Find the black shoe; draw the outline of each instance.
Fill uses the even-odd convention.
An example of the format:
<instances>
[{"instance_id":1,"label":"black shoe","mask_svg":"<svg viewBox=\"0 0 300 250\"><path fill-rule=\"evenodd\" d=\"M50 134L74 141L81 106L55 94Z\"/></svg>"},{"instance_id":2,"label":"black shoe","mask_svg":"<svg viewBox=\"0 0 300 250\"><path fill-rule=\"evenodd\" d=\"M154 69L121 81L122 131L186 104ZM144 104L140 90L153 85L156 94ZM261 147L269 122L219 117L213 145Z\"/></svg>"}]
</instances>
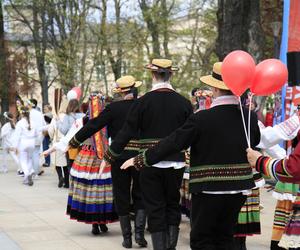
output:
<instances>
[{"instance_id":1,"label":"black shoe","mask_svg":"<svg viewBox=\"0 0 300 250\"><path fill-rule=\"evenodd\" d=\"M45 163L41 166L46 167L50 167L50 165L46 163Z\"/></svg>"},{"instance_id":2,"label":"black shoe","mask_svg":"<svg viewBox=\"0 0 300 250\"><path fill-rule=\"evenodd\" d=\"M166 250L166 232L154 232L156 233L151 233L152 244L153 246L153 250Z\"/></svg>"},{"instance_id":3,"label":"black shoe","mask_svg":"<svg viewBox=\"0 0 300 250\"><path fill-rule=\"evenodd\" d=\"M123 246L125 248L132 248L132 240L131 236L132 236L131 230L131 226L130 217L129 215L125 216L119 216L120 224L123 237L122 247Z\"/></svg>"},{"instance_id":4,"label":"black shoe","mask_svg":"<svg viewBox=\"0 0 300 250\"><path fill-rule=\"evenodd\" d=\"M166 241L167 246L167 250L176 250L177 243L178 239L179 231L179 227L174 225L170 225L168 226L167 237L167 243Z\"/></svg>"},{"instance_id":5,"label":"black shoe","mask_svg":"<svg viewBox=\"0 0 300 250\"><path fill-rule=\"evenodd\" d=\"M138 210L136 211L135 222L135 240L137 244L141 247L147 247L147 242L144 237L144 233L146 221L146 215L145 210Z\"/></svg>"},{"instance_id":6,"label":"black shoe","mask_svg":"<svg viewBox=\"0 0 300 250\"><path fill-rule=\"evenodd\" d=\"M92 227L92 231L91 231L93 235L99 235L100 234L100 230L99 229L98 224L93 224Z\"/></svg>"},{"instance_id":7,"label":"black shoe","mask_svg":"<svg viewBox=\"0 0 300 250\"><path fill-rule=\"evenodd\" d=\"M108 226L107 228L106 224L99 224L101 232L105 233L108 232Z\"/></svg>"},{"instance_id":8,"label":"black shoe","mask_svg":"<svg viewBox=\"0 0 300 250\"><path fill-rule=\"evenodd\" d=\"M28 176L28 185L31 186L34 184L33 181L33 174L32 174Z\"/></svg>"},{"instance_id":9,"label":"black shoe","mask_svg":"<svg viewBox=\"0 0 300 250\"><path fill-rule=\"evenodd\" d=\"M69 184L64 184L64 186L63 187L67 189L69 189Z\"/></svg>"},{"instance_id":10,"label":"black shoe","mask_svg":"<svg viewBox=\"0 0 300 250\"><path fill-rule=\"evenodd\" d=\"M62 177L59 178L58 186L59 188L63 187L64 182L64 178Z\"/></svg>"},{"instance_id":11,"label":"black shoe","mask_svg":"<svg viewBox=\"0 0 300 250\"><path fill-rule=\"evenodd\" d=\"M40 176L44 174L44 171L42 169L38 174L38 176Z\"/></svg>"},{"instance_id":12,"label":"black shoe","mask_svg":"<svg viewBox=\"0 0 300 250\"><path fill-rule=\"evenodd\" d=\"M24 172L20 170L17 172L18 177L19 176L23 176L22 177L24 176Z\"/></svg>"}]
</instances>

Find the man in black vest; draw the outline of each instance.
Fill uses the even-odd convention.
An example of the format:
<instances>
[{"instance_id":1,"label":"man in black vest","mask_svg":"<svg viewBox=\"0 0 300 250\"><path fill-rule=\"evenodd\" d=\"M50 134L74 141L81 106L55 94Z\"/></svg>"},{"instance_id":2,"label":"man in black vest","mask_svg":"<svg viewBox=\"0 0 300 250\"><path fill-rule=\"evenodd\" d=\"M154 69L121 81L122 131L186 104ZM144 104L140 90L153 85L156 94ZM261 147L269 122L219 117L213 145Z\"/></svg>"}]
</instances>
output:
<instances>
[{"instance_id":1,"label":"man in black vest","mask_svg":"<svg viewBox=\"0 0 300 250\"><path fill-rule=\"evenodd\" d=\"M113 162L119 156L126 145L136 131L139 131L139 143L142 151L158 143L160 139L165 137L184 124L186 120L192 113L192 107L190 102L175 91L170 83L172 73L178 69L172 65L172 61L165 59L154 59L151 64L146 66L152 73L152 90L140 98L135 102L127 116L125 124L122 129L115 138L106 154L106 161ZM155 250L175 249L177 244L181 214L179 203L180 197L179 191L184 171L184 152L176 152L176 153L163 158L152 167L143 169L140 173L140 184L148 219L148 226L151 235L153 246Z\"/></svg>"},{"instance_id":2,"label":"man in black vest","mask_svg":"<svg viewBox=\"0 0 300 250\"><path fill-rule=\"evenodd\" d=\"M231 92L222 80L221 75L221 62L214 64L212 75L201 77L200 80L212 88L214 99L210 109L197 112L190 117L183 126L161 141L156 146L125 162L121 168L125 169L133 165L138 169L152 169L153 165L165 158L191 146L190 165L190 191L192 195L191 224L190 245L192 250L232 250L234 229L237 222L239 212L246 199L246 196L254 186L252 170L248 163L246 154L247 142L245 137L241 114L238 104L238 99ZM256 114L251 113L251 146L255 147L260 141L260 135ZM247 119L248 111L244 111L244 115Z\"/></svg>"}]
</instances>

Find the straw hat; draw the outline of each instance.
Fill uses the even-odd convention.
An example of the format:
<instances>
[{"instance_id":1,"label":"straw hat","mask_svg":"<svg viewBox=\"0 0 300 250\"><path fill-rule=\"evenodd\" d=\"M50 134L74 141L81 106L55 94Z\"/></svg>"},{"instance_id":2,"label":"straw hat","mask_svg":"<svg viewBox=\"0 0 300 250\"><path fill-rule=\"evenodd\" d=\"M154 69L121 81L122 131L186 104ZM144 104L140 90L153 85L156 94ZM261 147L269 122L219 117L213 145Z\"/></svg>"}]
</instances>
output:
<instances>
[{"instance_id":1,"label":"straw hat","mask_svg":"<svg viewBox=\"0 0 300 250\"><path fill-rule=\"evenodd\" d=\"M151 64L146 65L145 68L150 70L152 71L163 72L168 71L172 72L180 70L179 69L178 67L172 66L172 61L167 59L153 59Z\"/></svg>"},{"instance_id":2,"label":"straw hat","mask_svg":"<svg viewBox=\"0 0 300 250\"><path fill-rule=\"evenodd\" d=\"M136 88L141 86L142 84L142 82L141 81L137 81L134 77L130 75L126 75L116 80L116 86L113 90L114 93L118 93L125 92L129 91L132 87L136 87Z\"/></svg>"},{"instance_id":3,"label":"straw hat","mask_svg":"<svg viewBox=\"0 0 300 250\"><path fill-rule=\"evenodd\" d=\"M221 72L222 62L218 62L213 65L213 71L211 75L204 76L200 77L200 81L210 86L225 90L229 90L229 89L223 81L222 79Z\"/></svg>"}]
</instances>

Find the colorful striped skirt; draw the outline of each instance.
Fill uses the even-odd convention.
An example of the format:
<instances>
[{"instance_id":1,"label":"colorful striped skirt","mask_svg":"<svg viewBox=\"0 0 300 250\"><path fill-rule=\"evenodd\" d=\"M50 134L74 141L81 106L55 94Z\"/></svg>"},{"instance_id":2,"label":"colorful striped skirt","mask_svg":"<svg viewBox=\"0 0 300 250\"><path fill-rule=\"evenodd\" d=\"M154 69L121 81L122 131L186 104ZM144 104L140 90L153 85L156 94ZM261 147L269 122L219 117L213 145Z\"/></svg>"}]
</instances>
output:
<instances>
[{"instance_id":1,"label":"colorful striped skirt","mask_svg":"<svg viewBox=\"0 0 300 250\"><path fill-rule=\"evenodd\" d=\"M238 223L236 227L235 236L238 237L250 236L254 234L260 234L261 232L260 217L260 211L259 204L260 202L259 189L257 188L253 189L251 194L247 196L247 199L245 203L241 209L238 218Z\"/></svg>"},{"instance_id":2,"label":"colorful striped skirt","mask_svg":"<svg viewBox=\"0 0 300 250\"><path fill-rule=\"evenodd\" d=\"M283 235L279 243L279 246L286 249L296 249L300 248L300 191L298 191L297 197L295 202L294 202L291 215L289 220L287 224Z\"/></svg>"},{"instance_id":3,"label":"colorful striped skirt","mask_svg":"<svg viewBox=\"0 0 300 250\"><path fill-rule=\"evenodd\" d=\"M72 166L70 173L70 187L68 199L67 212L71 219L90 224L94 223L103 224L114 222L118 218L114 208L112 186L111 169L110 165L106 167L101 175L99 173L99 169L101 162L97 157L93 147L85 145L78 154Z\"/></svg>"}]
</instances>

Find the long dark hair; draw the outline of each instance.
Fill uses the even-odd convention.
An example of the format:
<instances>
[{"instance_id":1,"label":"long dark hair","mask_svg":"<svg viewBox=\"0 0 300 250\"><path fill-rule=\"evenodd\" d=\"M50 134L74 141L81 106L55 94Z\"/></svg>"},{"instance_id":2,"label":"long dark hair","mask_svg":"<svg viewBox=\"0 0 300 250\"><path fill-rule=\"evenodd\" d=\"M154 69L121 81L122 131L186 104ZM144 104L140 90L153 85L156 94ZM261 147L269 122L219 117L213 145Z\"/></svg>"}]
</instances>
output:
<instances>
[{"instance_id":1,"label":"long dark hair","mask_svg":"<svg viewBox=\"0 0 300 250\"><path fill-rule=\"evenodd\" d=\"M80 105L78 100L77 99L73 99L69 101L66 111L66 114L75 113L79 113L80 111Z\"/></svg>"},{"instance_id":2,"label":"long dark hair","mask_svg":"<svg viewBox=\"0 0 300 250\"><path fill-rule=\"evenodd\" d=\"M25 117L29 125L28 128L28 130L31 130L30 116L30 112L29 108L28 108L24 106L20 108L20 113L21 113L23 117Z\"/></svg>"}]
</instances>

